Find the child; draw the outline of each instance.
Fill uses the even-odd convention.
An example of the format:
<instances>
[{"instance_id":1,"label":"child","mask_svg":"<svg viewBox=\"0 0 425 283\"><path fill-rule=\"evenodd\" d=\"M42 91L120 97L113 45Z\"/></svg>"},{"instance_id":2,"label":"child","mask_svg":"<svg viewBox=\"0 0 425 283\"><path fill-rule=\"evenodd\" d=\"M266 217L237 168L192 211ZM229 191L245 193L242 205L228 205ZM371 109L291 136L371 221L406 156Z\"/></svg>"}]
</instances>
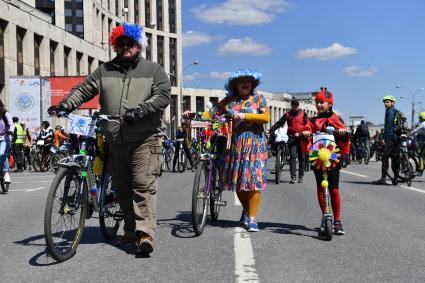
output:
<instances>
[{"instance_id":1,"label":"child","mask_svg":"<svg viewBox=\"0 0 425 283\"><path fill-rule=\"evenodd\" d=\"M328 126L334 127L338 131L338 135L334 138L336 143L340 149L340 155L349 154L350 143L346 128L342 119L342 118L333 112L332 108L334 100L333 93L327 91L327 88L322 88L315 97L316 107L318 112L317 116L310 118L303 135L308 136L318 131L325 132ZM342 235L345 233L342 227L340 216L340 204L339 181L339 176L341 165L339 164L328 171L328 185L331 201L332 209L334 216L334 233L338 235ZM314 169L317 187L318 201L323 214L324 210L324 188L322 188L321 183L323 179L322 175L322 171L318 169ZM322 223L321 228L323 232L324 227Z\"/></svg>"}]
</instances>

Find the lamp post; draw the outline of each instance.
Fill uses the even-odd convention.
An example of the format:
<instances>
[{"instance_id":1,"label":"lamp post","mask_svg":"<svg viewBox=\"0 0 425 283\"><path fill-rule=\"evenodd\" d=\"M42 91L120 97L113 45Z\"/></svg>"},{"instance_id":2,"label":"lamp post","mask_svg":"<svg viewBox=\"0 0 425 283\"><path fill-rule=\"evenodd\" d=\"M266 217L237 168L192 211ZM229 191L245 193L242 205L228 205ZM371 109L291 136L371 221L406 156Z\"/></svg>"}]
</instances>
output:
<instances>
[{"instance_id":1,"label":"lamp post","mask_svg":"<svg viewBox=\"0 0 425 283\"><path fill-rule=\"evenodd\" d=\"M415 107L415 94L424 90L424 88L419 88L419 89L415 91L411 91L408 87L402 86L398 84L394 87L399 88L403 88L409 91L412 97L411 101L412 109L411 116L411 124L412 128L414 127L414 123ZM399 98L403 98L405 97L401 97Z\"/></svg>"},{"instance_id":2,"label":"lamp post","mask_svg":"<svg viewBox=\"0 0 425 283\"><path fill-rule=\"evenodd\" d=\"M182 71L181 75L179 79L179 89L180 105L180 109L179 113L180 117L183 113L183 76L185 71L189 68L194 65L198 65L199 63L199 61L198 60L194 60L191 64L187 65ZM178 125L181 126L181 119L178 119Z\"/></svg>"}]
</instances>

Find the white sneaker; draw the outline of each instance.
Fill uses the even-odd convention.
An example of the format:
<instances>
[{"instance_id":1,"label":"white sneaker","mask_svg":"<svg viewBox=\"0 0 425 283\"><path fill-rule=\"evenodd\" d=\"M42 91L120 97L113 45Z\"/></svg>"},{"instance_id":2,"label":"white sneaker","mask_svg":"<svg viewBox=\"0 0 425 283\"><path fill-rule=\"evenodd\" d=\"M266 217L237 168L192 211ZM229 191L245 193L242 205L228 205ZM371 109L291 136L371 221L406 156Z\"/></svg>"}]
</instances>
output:
<instances>
[{"instance_id":1,"label":"white sneaker","mask_svg":"<svg viewBox=\"0 0 425 283\"><path fill-rule=\"evenodd\" d=\"M7 183L11 183L10 177L10 173L8 172L4 172L4 182Z\"/></svg>"}]
</instances>

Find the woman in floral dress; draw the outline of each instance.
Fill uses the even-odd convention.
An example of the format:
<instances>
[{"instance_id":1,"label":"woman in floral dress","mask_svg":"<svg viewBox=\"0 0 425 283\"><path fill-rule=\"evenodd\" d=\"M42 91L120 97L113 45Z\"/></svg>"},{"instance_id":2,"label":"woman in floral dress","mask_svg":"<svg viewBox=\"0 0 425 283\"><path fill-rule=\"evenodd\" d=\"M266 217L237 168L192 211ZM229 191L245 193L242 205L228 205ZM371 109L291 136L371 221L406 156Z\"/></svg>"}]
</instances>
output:
<instances>
[{"instance_id":1,"label":"woman in floral dress","mask_svg":"<svg viewBox=\"0 0 425 283\"><path fill-rule=\"evenodd\" d=\"M233 125L230 149L224 153L224 169L221 177L223 188L236 192L239 199L243 207L243 213L240 220L244 222L245 226L250 232L254 232L258 231L258 225L256 219L256 215L260 200L260 192L266 189L267 183L267 142L263 125L270 121L270 115L266 100L263 96L255 92L256 87L261 83L261 74L251 70L243 69L232 74L226 82L225 87L228 92L226 97L218 103L219 104L206 115L213 115L226 112L232 115L233 119Z\"/></svg>"}]
</instances>

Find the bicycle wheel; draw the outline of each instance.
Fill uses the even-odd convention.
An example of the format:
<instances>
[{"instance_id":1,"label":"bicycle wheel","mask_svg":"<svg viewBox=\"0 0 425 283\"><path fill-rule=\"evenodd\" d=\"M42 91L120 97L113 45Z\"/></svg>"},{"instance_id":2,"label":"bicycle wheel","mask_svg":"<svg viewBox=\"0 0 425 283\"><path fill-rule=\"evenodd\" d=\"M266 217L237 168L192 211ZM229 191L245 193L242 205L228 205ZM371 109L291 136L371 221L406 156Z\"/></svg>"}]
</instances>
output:
<instances>
[{"instance_id":1,"label":"bicycle wheel","mask_svg":"<svg viewBox=\"0 0 425 283\"><path fill-rule=\"evenodd\" d=\"M59 262L64 261L72 257L75 253L82 236L87 208L87 197L88 193L86 183L80 192L80 179L77 171L69 168L60 168L51 185L48 195L45 209L44 222L44 232L47 249L50 255Z\"/></svg>"},{"instance_id":2,"label":"bicycle wheel","mask_svg":"<svg viewBox=\"0 0 425 283\"><path fill-rule=\"evenodd\" d=\"M401 167L400 170L400 176L403 182L407 182L406 183L410 188L412 180L414 172L413 171L413 167L407 155L406 154L402 154L400 162Z\"/></svg>"},{"instance_id":3,"label":"bicycle wheel","mask_svg":"<svg viewBox=\"0 0 425 283\"><path fill-rule=\"evenodd\" d=\"M275 183L278 184L279 184L281 175L281 161L282 163L281 156L281 149L280 151L279 146L277 146L276 150L276 154L275 171Z\"/></svg>"},{"instance_id":4,"label":"bicycle wheel","mask_svg":"<svg viewBox=\"0 0 425 283\"><path fill-rule=\"evenodd\" d=\"M329 241L332 240L332 220L330 219L325 219L324 226L325 224L325 232L324 230L325 239Z\"/></svg>"},{"instance_id":5,"label":"bicycle wheel","mask_svg":"<svg viewBox=\"0 0 425 283\"><path fill-rule=\"evenodd\" d=\"M58 166L59 161L65 158L66 158L66 154L65 154L62 152L57 152L51 156L50 163L50 167L53 173L57 173L57 172L59 168L59 164Z\"/></svg>"},{"instance_id":6,"label":"bicycle wheel","mask_svg":"<svg viewBox=\"0 0 425 283\"><path fill-rule=\"evenodd\" d=\"M2 174L0 173L1 174L0 179L0 185L3 193L7 193L9 190L10 183L5 183L4 180L4 173L2 168L0 168L0 171L1 169L3 173Z\"/></svg>"},{"instance_id":7,"label":"bicycle wheel","mask_svg":"<svg viewBox=\"0 0 425 283\"><path fill-rule=\"evenodd\" d=\"M179 149L178 155L179 153L178 160L178 171L181 173L185 171L186 167L186 158L185 153L183 149L181 149L180 151Z\"/></svg>"},{"instance_id":8,"label":"bicycle wheel","mask_svg":"<svg viewBox=\"0 0 425 283\"><path fill-rule=\"evenodd\" d=\"M214 186L212 189L212 193L210 199L210 212L212 221L217 221L219 216L220 208L223 204L222 196L222 192L223 192L220 186L219 177L219 172L218 168L215 168L215 172L213 178L213 182Z\"/></svg>"},{"instance_id":9,"label":"bicycle wheel","mask_svg":"<svg viewBox=\"0 0 425 283\"><path fill-rule=\"evenodd\" d=\"M195 175L194 184L192 194L192 223L194 231L197 236L201 235L204 229L207 219L208 197L209 199L208 193L206 190L208 179L208 167L205 162L201 162L197 168Z\"/></svg>"},{"instance_id":10,"label":"bicycle wheel","mask_svg":"<svg viewBox=\"0 0 425 283\"><path fill-rule=\"evenodd\" d=\"M367 151L365 152L364 163L367 165L369 163L370 159L370 155L369 151Z\"/></svg>"},{"instance_id":11,"label":"bicycle wheel","mask_svg":"<svg viewBox=\"0 0 425 283\"><path fill-rule=\"evenodd\" d=\"M102 177L102 185L100 198L99 202L100 210L99 215L99 219L100 229L105 239L110 240L114 239L116 236L122 220L123 220L123 215L116 197L116 192L112 182L112 178L109 173L104 173Z\"/></svg>"}]
</instances>

